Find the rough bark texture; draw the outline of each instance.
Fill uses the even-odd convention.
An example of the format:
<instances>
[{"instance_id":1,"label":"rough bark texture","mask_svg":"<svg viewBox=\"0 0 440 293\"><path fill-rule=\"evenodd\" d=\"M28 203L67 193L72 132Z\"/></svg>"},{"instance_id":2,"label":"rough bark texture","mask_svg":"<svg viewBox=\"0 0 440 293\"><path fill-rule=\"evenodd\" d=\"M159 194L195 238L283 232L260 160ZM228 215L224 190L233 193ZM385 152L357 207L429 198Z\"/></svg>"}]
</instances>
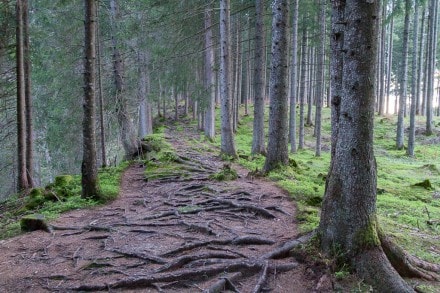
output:
<instances>
[{"instance_id":1,"label":"rough bark texture","mask_svg":"<svg viewBox=\"0 0 440 293\"><path fill-rule=\"evenodd\" d=\"M400 67L399 93L398 119L397 123L396 146L398 150L403 149L404 145L404 118L406 105L407 83L408 44L409 42L409 15L411 8L411 0L405 0L405 15L403 35L403 45L401 62Z\"/></svg>"},{"instance_id":2,"label":"rough bark texture","mask_svg":"<svg viewBox=\"0 0 440 293\"><path fill-rule=\"evenodd\" d=\"M332 33L333 44L332 49L336 49L338 44L335 40L343 39L343 61L341 79L341 92L339 109L332 114L338 115L336 126L338 129L332 154L331 167L327 181L320 222L318 229L321 247L325 253L341 256L341 260L351 264L361 278L372 285L380 292L409 292L413 290L400 278L387 259L381 248L377 230L376 209L376 164L373 152L373 130L375 95L374 84L375 64L369 60L375 60L377 51L377 21L379 6L378 1L366 1L349 0L345 1L333 1L333 22L340 17L344 17L345 28L340 36L333 28ZM339 73L340 68L332 68L332 73ZM341 60L331 63L337 66Z\"/></svg>"},{"instance_id":3,"label":"rough bark texture","mask_svg":"<svg viewBox=\"0 0 440 293\"><path fill-rule=\"evenodd\" d=\"M298 20L299 0L293 0L293 11L292 16L293 20L292 29L292 53L291 66L290 73L291 71L290 82L290 113L289 128L291 149L289 150L294 154L297 150L296 141L297 141L296 130L296 115L297 93L297 83L298 85L297 77L298 67L297 69L298 57Z\"/></svg>"},{"instance_id":4,"label":"rough bark texture","mask_svg":"<svg viewBox=\"0 0 440 293\"><path fill-rule=\"evenodd\" d=\"M18 157L17 164L17 173L18 177L17 184L18 190L21 191L29 187L26 169L26 130L25 107L25 76L24 53L23 11L23 4L21 0L17 0L16 5L16 63L17 97L17 153Z\"/></svg>"},{"instance_id":5,"label":"rough bark texture","mask_svg":"<svg viewBox=\"0 0 440 293\"><path fill-rule=\"evenodd\" d=\"M265 73L264 69L265 63L265 44L264 21L264 4L262 0L256 0L255 4L256 8L255 25L255 40L254 44L255 48L255 58L254 81L255 88L254 107L253 133L252 150L251 149L252 154L266 154L266 151L264 141L264 106L265 84ZM248 70L248 76L250 73Z\"/></svg>"},{"instance_id":6,"label":"rough bark texture","mask_svg":"<svg viewBox=\"0 0 440 293\"><path fill-rule=\"evenodd\" d=\"M84 103L83 108L84 112L83 121L83 158L81 170L82 172L82 197L86 198L99 196L99 191L97 166L96 151L95 116L95 79L96 73L95 71L96 57L95 45L96 41L96 13L97 5L96 0L85 0L85 52L84 75Z\"/></svg>"},{"instance_id":7,"label":"rough bark texture","mask_svg":"<svg viewBox=\"0 0 440 293\"><path fill-rule=\"evenodd\" d=\"M273 12L272 27L272 54L270 77L270 98L269 121L269 132L267 154L263 172L267 172L280 165L286 165L288 162L288 112L287 89L287 40L288 18L288 11L289 5L287 0L275 0L272 5Z\"/></svg>"},{"instance_id":8,"label":"rough bark texture","mask_svg":"<svg viewBox=\"0 0 440 293\"><path fill-rule=\"evenodd\" d=\"M212 9L209 7L205 9L204 19L205 31L205 87L207 92L208 98L207 96L208 102L205 114L205 128L204 126L205 136L212 141L215 137L215 89L214 68L215 64L214 55L213 39L212 24Z\"/></svg>"},{"instance_id":9,"label":"rough bark texture","mask_svg":"<svg viewBox=\"0 0 440 293\"><path fill-rule=\"evenodd\" d=\"M220 37L221 41L220 52L221 56L220 67L220 80L221 102L221 152L225 154L233 157L237 156L234 142L232 124L232 99L231 76L231 65L230 46L231 42L230 29L230 0L220 0Z\"/></svg>"}]
</instances>

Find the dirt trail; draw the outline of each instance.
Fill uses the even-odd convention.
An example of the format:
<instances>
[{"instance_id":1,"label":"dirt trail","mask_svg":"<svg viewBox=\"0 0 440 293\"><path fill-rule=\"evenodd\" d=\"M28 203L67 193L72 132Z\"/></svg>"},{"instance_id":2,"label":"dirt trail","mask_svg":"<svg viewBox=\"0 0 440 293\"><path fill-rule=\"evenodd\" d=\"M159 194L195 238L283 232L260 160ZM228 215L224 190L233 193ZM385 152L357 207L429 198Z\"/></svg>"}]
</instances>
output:
<instances>
[{"instance_id":1,"label":"dirt trail","mask_svg":"<svg viewBox=\"0 0 440 293\"><path fill-rule=\"evenodd\" d=\"M68 292L72 291L151 292L220 292L223 287L232 292L326 292L331 286L320 271L298 263L285 253L298 242L290 241L297 237L294 219L295 207L286 194L269 182L254 178L246 178L247 171L239 169L240 178L234 181L219 182L208 179L209 175L221 169L224 163L216 157L217 151L200 153L184 142L183 134L169 129L167 136L181 158L191 158L180 162L190 173L190 178L177 176L149 181L144 180L144 167L132 166L124 173L120 197L111 204L93 209L74 211L64 214L52 224L59 228L52 234L41 231L36 231L0 242L0 292ZM191 136L191 129L187 129L187 138Z\"/></svg>"}]
</instances>

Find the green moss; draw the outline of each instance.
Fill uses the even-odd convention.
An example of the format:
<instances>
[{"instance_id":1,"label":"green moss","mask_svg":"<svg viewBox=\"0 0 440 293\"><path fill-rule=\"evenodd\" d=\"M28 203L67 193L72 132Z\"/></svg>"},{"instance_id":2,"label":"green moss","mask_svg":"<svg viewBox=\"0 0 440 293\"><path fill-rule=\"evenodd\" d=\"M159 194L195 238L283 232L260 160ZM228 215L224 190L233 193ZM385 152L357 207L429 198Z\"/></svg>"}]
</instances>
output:
<instances>
[{"instance_id":1,"label":"green moss","mask_svg":"<svg viewBox=\"0 0 440 293\"><path fill-rule=\"evenodd\" d=\"M55 177L55 182L54 182L56 187L63 187L67 186L73 182L73 176L71 175L60 175Z\"/></svg>"},{"instance_id":2,"label":"green moss","mask_svg":"<svg viewBox=\"0 0 440 293\"><path fill-rule=\"evenodd\" d=\"M229 181L234 180L238 178L238 175L235 169L232 168L229 164L225 164L222 169L222 170L209 176L210 179L213 179L219 181Z\"/></svg>"},{"instance_id":3,"label":"green moss","mask_svg":"<svg viewBox=\"0 0 440 293\"><path fill-rule=\"evenodd\" d=\"M425 179L424 181L416 183L417 184L415 184L411 186L418 187L423 187L425 189L429 190L433 190L433 188L429 179Z\"/></svg>"},{"instance_id":4,"label":"green moss","mask_svg":"<svg viewBox=\"0 0 440 293\"><path fill-rule=\"evenodd\" d=\"M357 245L354 246L365 248L380 246L380 242L377 231L377 219L375 214L371 215L368 221L367 226L357 232L355 236L355 240L357 244Z\"/></svg>"}]
</instances>

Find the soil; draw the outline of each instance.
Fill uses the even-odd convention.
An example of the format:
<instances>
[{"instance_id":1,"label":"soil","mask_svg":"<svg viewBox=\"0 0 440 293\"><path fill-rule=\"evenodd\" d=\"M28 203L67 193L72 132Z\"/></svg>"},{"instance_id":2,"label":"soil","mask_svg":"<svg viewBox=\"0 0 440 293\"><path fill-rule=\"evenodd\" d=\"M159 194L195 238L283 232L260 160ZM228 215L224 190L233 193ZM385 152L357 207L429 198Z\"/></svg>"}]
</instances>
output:
<instances>
[{"instance_id":1,"label":"soil","mask_svg":"<svg viewBox=\"0 0 440 293\"><path fill-rule=\"evenodd\" d=\"M34 231L0 242L0 292L69 292L73 291L150 292L332 292L333 281L324 268L304 263L289 256L289 249L299 245L306 237L299 238L295 222L295 206L287 194L265 179L248 176L249 172L233 164L239 175L237 180L221 182L209 179L209 175L221 170L225 163L218 156L218 150L202 151L186 142L195 134L194 129L190 127L178 132L169 127L166 136L190 171L190 177L177 176L146 181L143 165L131 165L123 175L120 197L108 205L90 209L72 211L64 214L50 224L54 227L53 233Z\"/></svg>"}]
</instances>

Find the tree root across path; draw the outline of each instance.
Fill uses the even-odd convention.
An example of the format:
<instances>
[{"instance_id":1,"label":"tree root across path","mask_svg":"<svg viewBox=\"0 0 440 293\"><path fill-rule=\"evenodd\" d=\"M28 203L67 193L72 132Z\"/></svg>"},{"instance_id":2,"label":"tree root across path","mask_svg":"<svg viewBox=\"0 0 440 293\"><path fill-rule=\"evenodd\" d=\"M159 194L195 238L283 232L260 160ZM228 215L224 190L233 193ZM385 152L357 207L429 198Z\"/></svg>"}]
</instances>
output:
<instances>
[{"instance_id":1,"label":"tree root across path","mask_svg":"<svg viewBox=\"0 0 440 293\"><path fill-rule=\"evenodd\" d=\"M179 174L151 177L146 182L143 167L131 166L123 176L120 198L106 206L89 210L80 210L67 213L51 224L53 234L36 231L0 243L0 292L33 292L108 291L141 290L145 292L221 292L225 290L236 292L312 292L324 272L312 276L307 274L307 267L288 256L291 250L307 241L310 235L299 238L295 228L295 208L289 198L272 184L261 179L247 180L245 170L238 169L239 178L233 181L221 182L210 179L210 175L222 169L224 162L209 153L196 152L182 142L178 134L173 134L171 141L177 150L176 169L183 170L184 175Z\"/></svg>"}]
</instances>

